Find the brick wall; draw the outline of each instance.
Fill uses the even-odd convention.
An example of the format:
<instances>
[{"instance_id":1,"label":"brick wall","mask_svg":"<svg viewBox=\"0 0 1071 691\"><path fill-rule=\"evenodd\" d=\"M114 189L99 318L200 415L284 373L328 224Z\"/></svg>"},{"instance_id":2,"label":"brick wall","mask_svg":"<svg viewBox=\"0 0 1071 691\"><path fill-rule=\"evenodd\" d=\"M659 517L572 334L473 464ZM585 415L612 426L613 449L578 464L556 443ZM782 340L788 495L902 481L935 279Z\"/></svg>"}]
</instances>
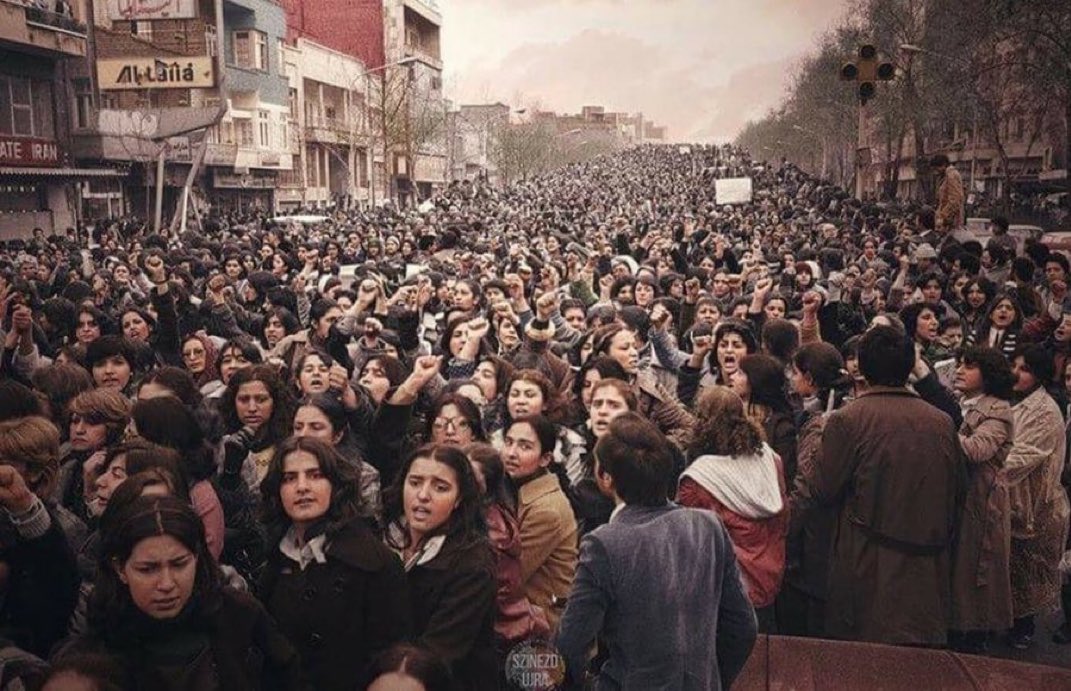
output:
<instances>
[{"instance_id":1,"label":"brick wall","mask_svg":"<svg viewBox=\"0 0 1071 691\"><path fill-rule=\"evenodd\" d=\"M383 0L319 0L312 2L305 0L280 0L287 13L288 37L292 40L303 37L360 59L367 67L373 68L384 64L383 11Z\"/></svg>"}]
</instances>

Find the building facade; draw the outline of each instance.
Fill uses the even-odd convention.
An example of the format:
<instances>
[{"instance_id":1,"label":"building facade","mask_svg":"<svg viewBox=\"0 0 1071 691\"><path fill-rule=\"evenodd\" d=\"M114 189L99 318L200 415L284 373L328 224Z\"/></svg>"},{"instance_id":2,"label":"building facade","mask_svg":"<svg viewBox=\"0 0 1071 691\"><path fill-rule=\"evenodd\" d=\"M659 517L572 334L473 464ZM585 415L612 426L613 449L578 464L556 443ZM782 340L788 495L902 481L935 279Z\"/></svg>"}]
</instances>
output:
<instances>
[{"instance_id":1,"label":"building facade","mask_svg":"<svg viewBox=\"0 0 1071 691\"><path fill-rule=\"evenodd\" d=\"M192 177L193 203L223 211L273 210L279 174L293 169L297 141L292 135L290 92L283 56L286 27L283 7L271 0L170 0L152 3L122 0L94 0L93 59L84 63L75 81L79 93L88 92L87 115L77 114L74 125L76 155L84 162L122 162L130 167L119 201L121 212L149 218L154 212L158 173L162 171L164 217L171 216L179 206L185 184ZM92 211L99 213L114 209L117 200L93 192L86 202Z\"/></svg>"},{"instance_id":2,"label":"building facade","mask_svg":"<svg viewBox=\"0 0 1071 691\"><path fill-rule=\"evenodd\" d=\"M71 86L69 66L73 61L84 60L88 50L88 32L85 4L64 2L36 3L1 0L0 5L0 238L29 237L37 227L49 234L75 227L78 221L80 188L89 180L113 181L124 173L113 168L79 167L72 156L70 118L72 110L82 106Z\"/></svg>"},{"instance_id":3,"label":"building facade","mask_svg":"<svg viewBox=\"0 0 1071 691\"><path fill-rule=\"evenodd\" d=\"M348 207L367 203L371 200L369 148L371 141L366 93L368 77L365 65L350 55L328 48L306 38L298 38L287 51L291 83L291 97L296 134L299 138L299 158L292 173L281 178L277 207L281 209L304 207Z\"/></svg>"}]
</instances>

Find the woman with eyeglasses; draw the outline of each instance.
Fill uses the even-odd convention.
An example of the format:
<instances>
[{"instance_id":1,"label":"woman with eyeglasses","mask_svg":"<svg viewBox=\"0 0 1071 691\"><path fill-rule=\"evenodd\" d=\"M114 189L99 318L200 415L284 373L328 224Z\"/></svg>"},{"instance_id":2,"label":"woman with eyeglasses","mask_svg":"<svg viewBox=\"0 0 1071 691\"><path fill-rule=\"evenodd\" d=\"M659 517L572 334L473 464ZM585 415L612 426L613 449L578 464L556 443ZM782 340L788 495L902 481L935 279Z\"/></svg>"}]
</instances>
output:
<instances>
[{"instance_id":1,"label":"woman with eyeglasses","mask_svg":"<svg viewBox=\"0 0 1071 691\"><path fill-rule=\"evenodd\" d=\"M69 405L70 416L68 450L61 462L55 498L67 509L83 520L87 520L90 514L85 500L84 483L86 465L91 470L98 468L104 459L105 451L121 441L130 422L131 404L124 395L109 389L96 389L77 395Z\"/></svg>"}]
</instances>

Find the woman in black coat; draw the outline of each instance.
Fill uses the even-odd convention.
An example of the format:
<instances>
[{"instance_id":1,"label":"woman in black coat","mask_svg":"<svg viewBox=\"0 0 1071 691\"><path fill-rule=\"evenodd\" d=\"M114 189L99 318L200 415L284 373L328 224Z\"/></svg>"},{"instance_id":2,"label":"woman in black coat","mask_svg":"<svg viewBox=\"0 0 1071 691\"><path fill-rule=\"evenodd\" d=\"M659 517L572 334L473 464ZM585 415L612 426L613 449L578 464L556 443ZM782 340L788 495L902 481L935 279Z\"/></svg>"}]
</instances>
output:
<instances>
[{"instance_id":1,"label":"woman in black coat","mask_svg":"<svg viewBox=\"0 0 1071 691\"><path fill-rule=\"evenodd\" d=\"M201 521L189 505L175 497L143 496L121 502L114 496L101 520L102 543L96 581L89 605L89 632L70 646L65 653L104 654L116 662L125 678L121 688L133 691L225 689L229 691L302 689L296 651L275 627L262 605L250 595L223 587L221 572L208 552Z\"/></svg>"},{"instance_id":2,"label":"woman in black coat","mask_svg":"<svg viewBox=\"0 0 1071 691\"><path fill-rule=\"evenodd\" d=\"M375 656L409 635L409 608L402 565L397 556L381 543L361 515L359 466L348 463L327 443L311 437L290 437L278 447L261 486L262 507L273 545L260 586L260 596L283 632L299 650L305 680L318 690L353 690Z\"/></svg>"},{"instance_id":3,"label":"woman in black coat","mask_svg":"<svg viewBox=\"0 0 1071 691\"><path fill-rule=\"evenodd\" d=\"M454 446L424 446L406 459L386 501L387 543L403 557L413 614L415 642L436 654L451 667L457 689L472 691L498 688L499 671L494 633L496 582L494 560L483 523L479 491L472 468L466 456Z\"/></svg>"}]
</instances>

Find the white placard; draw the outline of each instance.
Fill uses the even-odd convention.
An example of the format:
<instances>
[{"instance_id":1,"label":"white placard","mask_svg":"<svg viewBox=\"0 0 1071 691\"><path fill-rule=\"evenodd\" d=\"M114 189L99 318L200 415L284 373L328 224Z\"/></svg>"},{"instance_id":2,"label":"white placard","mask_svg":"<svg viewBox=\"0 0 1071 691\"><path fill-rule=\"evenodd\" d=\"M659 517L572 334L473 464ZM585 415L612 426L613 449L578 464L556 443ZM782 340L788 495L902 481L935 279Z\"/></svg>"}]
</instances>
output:
<instances>
[{"instance_id":1,"label":"white placard","mask_svg":"<svg viewBox=\"0 0 1071 691\"><path fill-rule=\"evenodd\" d=\"M752 199L752 178L727 178L715 180L715 191L716 203L720 205L733 204L741 204L750 203Z\"/></svg>"}]
</instances>

